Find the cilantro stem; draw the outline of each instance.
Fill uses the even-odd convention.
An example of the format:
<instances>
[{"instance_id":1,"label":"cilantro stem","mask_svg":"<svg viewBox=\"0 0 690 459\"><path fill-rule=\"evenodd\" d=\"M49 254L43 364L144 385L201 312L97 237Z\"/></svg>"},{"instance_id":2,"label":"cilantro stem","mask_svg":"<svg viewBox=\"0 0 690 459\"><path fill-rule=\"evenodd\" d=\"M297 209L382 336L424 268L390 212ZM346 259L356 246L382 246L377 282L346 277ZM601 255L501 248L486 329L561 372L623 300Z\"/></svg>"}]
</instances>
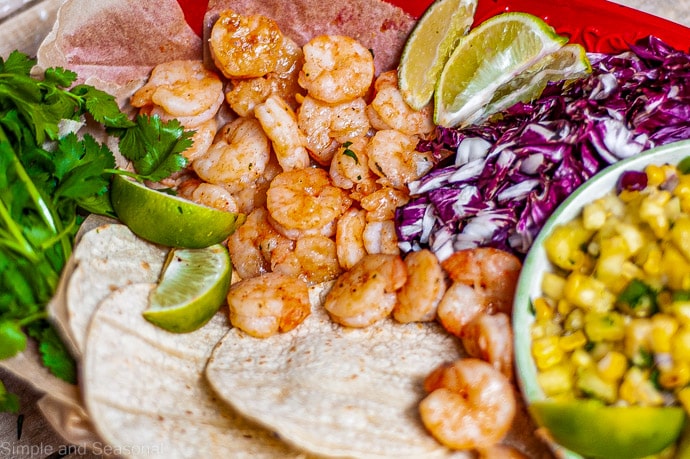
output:
<instances>
[{"instance_id":1,"label":"cilantro stem","mask_svg":"<svg viewBox=\"0 0 690 459\"><path fill-rule=\"evenodd\" d=\"M57 235L63 234L63 230L60 225L56 222L56 216L52 213L54 212L45 200L27 172L11 145L10 140L0 125L0 143L9 151L10 163L20 181L21 181L34 204L37 211L50 230ZM21 236L21 239L16 240L33 253L31 246L21 235L21 231L12 220L8 210L3 204L3 209L4 213L2 216L14 237ZM68 237L59 236L59 241L62 247L63 253L66 259L71 252L71 244Z\"/></svg>"},{"instance_id":2,"label":"cilantro stem","mask_svg":"<svg viewBox=\"0 0 690 459\"><path fill-rule=\"evenodd\" d=\"M23 235L20 229L11 217L8 209L2 201L0 201L0 217L5 224L7 230L13 239L14 244L4 244L4 245L21 254L33 262L37 262L39 258L32 246Z\"/></svg>"},{"instance_id":3,"label":"cilantro stem","mask_svg":"<svg viewBox=\"0 0 690 459\"><path fill-rule=\"evenodd\" d=\"M17 322L20 327L23 327L38 320L46 319L49 317L47 312L44 310L45 311L35 313L31 315L27 316L23 318Z\"/></svg>"}]
</instances>

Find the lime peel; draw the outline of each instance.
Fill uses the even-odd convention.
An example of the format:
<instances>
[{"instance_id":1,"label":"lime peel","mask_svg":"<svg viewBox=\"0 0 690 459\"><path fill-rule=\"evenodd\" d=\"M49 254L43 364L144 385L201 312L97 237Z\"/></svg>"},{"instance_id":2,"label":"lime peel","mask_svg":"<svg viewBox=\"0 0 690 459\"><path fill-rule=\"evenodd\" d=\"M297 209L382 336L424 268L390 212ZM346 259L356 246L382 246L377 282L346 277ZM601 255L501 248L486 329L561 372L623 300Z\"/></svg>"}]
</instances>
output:
<instances>
[{"instance_id":1,"label":"lime peel","mask_svg":"<svg viewBox=\"0 0 690 459\"><path fill-rule=\"evenodd\" d=\"M202 248L222 242L245 221L245 214L228 212L201 205L185 199L148 188L143 184L120 175L114 175L111 189L111 201L118 218L140 237L151 242L171 247Z\"/></svg>"},{"instance_id":2,"label":"lime peel","mask_svg":"<svg viewBox=\"0 0 690 459\"><path fill-rule=\"evenodd\" d=\"M558 35L553 28L540 18L527 13L507 12L488 19L473 29L461 39L446 63L437 82L434 95L434 120L436 124L447 127L452 127L467 123L468 118L474 116L489 104L498 90L522 73L529 70L542 59L563 47L568 41L567 37Z\"/></svg>"},{"instance_id":3,"label":"lime peel","mask_svg":"<svg viewBox=\"0 0 690 459\"><path fill-rule=\"evenodd\" d=\"M574 452L590 458L623 459L639 458L652 455L663 450L677 440L683 428L686 418L684 409L680 407L606 406L595 400L579 400L563 401L544 400L532 402L529 407L530 412L539 425L547 429L552 439L562 446Z\"/></svg>"},{"instance_id":4,"label":"lime peel","mask_svg":"<svg viewBox=\"0 0 690 459\"><path fill-rule=\"evenodd\" d=\"M215 314L225 301L231 280L232 270L229 254L225 246L218 244L200 249L190 249L176 248L169 252L159 283L152 291L149 297L149 307L143 314L146 320L169 331L180 333L190 332L201 327Z\"/></svg>"},{"instance_id":5,"label":"lime peel","mask_svg":"<svg viewBox=\"0 0 690 459\"><path fill-rule=\"evenodd\" d=\"M477 5L477 0L435 0L426 10L417 22L406 42L402 52L398 72L399 87L404 100L411 107L416 110L420 110L431 101L436 83L444 66L460 38L466 34L472 25Z\"/></svg>"}]
</instances>

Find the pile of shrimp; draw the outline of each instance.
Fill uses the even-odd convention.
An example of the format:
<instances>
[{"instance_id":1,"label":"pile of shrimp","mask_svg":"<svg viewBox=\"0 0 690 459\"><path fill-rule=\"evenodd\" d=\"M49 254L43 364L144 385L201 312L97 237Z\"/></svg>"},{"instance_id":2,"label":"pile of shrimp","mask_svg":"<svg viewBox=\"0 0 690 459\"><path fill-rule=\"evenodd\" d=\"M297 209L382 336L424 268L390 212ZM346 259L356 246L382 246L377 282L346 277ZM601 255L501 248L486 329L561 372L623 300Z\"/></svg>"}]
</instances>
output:
<instances>
[{"instance_id":1,"label":"pile of shrimp","mask_svg":"<svg viewBox=\"0 0 690 459\"><path fill-rule=\"evenodd\" d=\"M438 320L446 330L458 337L471 357L437 369L424 384L430 394L420 405L420 417L433 436L451 448L476 451L491 456L520 457L519 453L498 445L511 426L515 410L512 385L512 334L509 317L520 262L514 256L491 248L459 251L442 262L427 249L402 256L398 247L394 221L395 209L409 200L408 183L421 177L435 165L431 154L415 151L419 140L431 136L434 130L431 105L418 112L406 105L398 88L396 70L376 74L372 53L353 38L342 36L317 36L301 47L281 32L275 21L259 15L245 16L228 10L220 14L210 33L209 48L215 68L210 69L201 61L172 61L155 66L147 83L132 96L131 104L145 114L177 119L188 129L195 131L193 146L184 153L189 161L188 170L171 180L181 196L212 207L248 215L244 224L226 241L236 273L227 297L232 325L259 339L296 328L310 313L308 286L332 281L323 306L334 321L346 327L365 327L390 316L402 323Z\"/></svg>"}]
</instances>

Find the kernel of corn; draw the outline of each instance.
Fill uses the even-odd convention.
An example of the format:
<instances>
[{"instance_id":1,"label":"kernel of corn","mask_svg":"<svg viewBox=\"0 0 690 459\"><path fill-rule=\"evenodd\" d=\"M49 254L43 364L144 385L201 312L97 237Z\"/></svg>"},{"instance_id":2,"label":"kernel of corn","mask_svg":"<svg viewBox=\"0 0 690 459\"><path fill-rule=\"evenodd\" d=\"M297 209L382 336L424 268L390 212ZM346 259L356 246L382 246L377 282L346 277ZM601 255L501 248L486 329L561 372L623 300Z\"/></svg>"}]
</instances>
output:
<instances>
[{"instance_id":1,"label":"kernel of corn","mask_svg":"<svg viewBox=\"0 0 690 459\"><path fill-rule=\"evenodd\" d=\"M626 356L633 361L639 358L641 354L648 354L651 349L651 344L652 324L650 319L646 318L637 318L630 321L626 327L624 343L624 351Z\"/></svg>"},{"instance_id":2,"label":"kernel of corn","mask_svg":"<svg viewBox=\"0 0 690 459\"><path fill-rule=\"evenodd\" d=\"M564 298L574 304L586 310L604 312L613 309L615 301L615 295L608 291L604 283L596 279L580 273L574 272L567 277L564 289Z\"/></svg>"},{"instance_id":3,"label":"kernel of corn","mask_svg":"<svg viewBox=\"0 0 690 459\"><path fill-rule=\"evenodd\" d=\"M541 388L547 396L552 397L572 391L573 383L572 373L569 367L564 364L559 364L538 373L537 375L537 379Z\"/></svg>"},{"instance_id":4,"label":"kernel of corn","mask_svg":"<svg viewBox=\"0 0 690 459\"><path fill-rule=\"evenodd\" d=\"M532 353L536 364L539 369L542 370L552 367L562 362L564 355L564 353L558 344L559 340L558 336L547 336L533 341L532 348Z\"/></svg>"},{"instance_id":5,"label":"kernel of corn","mask_svg":"<svg viewBox=\"0 0 690 459\"><path fill-rule=\"evenodd\" d=\"M668 389L680 388L686 386L690 381L690 363L683 361L675 362L670 368L661 370L659 373L658 381L661 386Z\"/></svg>"},{"instance_id":6,"label":"kernel of corn","mask_svg":"<svg viewBox=\"0 0 690 459\"><path fill-rule=\"evenodd\" d=\"M554 300L560 300L563 296L563 290L565 283L565 278L555 273L549 272L545 272L542 279L541 285L541 289L544 295Z\"/></svg>"},{"instance_id":7,"label":"kernel of corn","mask_svg":"<svg viewBox=\"0 0 690 459\"><path fill-rule=\"evenodd\" d=\"M623 377L628 367L628 362L626 357L622 353L615 351L610 351L601 359L597 363L597 368L602 378L608 381L618 381Z\"/></svg>"},{"instance_id":8,"label":"kernel of corn","mask_svg":"<svg viewBox=\"0 0 690 459\"><path fill-rule=\"evenodd\" d=\"M675 219L674 223L670 231L669 235L672 242L685 257L685 258L690 259L690 216L685 215Z\"/></svg>"},{"instance_id":9,"label":"kernel of corn","mask_svg":"<svg viewBox=\"0 0 690 459\"><path fill-rule=\"evenodd\" d=\"M650 164L645 168L645 172L647 176L647 186L651 186L656 187L663 183L666 179L665 172L660 165Z\"/></svg>"},{"instance_id":10,"label":"kernel of corn","mask_svg":"<svg viewBox=\"0 0 690 459\"><path fill-rule=\"evenodd\" d=\"M639 215L640 219L649 225L653 232L658 237L664 237L669 230L670 224L666 211L665 206L670 200L671 196L670 192L664 190L660 190L650 194L643 199L640 204Z\"/></svg>"},{"instance_id":11,"label":"kernel of corn","mask_svg":"<svg viewBox=\"0 0 690 459\"><path fill-rule=\"evenodd\" d=\"M680 325L676 318L668 314L658 313L651 317L652 328L651 333L651 348L656 353L671 353L671 344L672 338L678 329Z\"/></svg>"},{"instance_id":12,"label":"kernel of corn","mask_svg":"<svg viewBox=\"0 0 690 459\"><path fill-rule=\"evenodd\" d=\"M690 174L679 174L678 177L678 181L673 191L673 195L683 198L684 197L690 197Z\"/></svg>"},{"instance_id":13,"label":"kernel of corn","mask_svg":"<svg viewBox=\"0 0 690 459\"><path fill-rule=\"evenodd\" d=\"M619 394L620 398L631 405L638 404L644 406L659 406L663 404L664 400L662 395L654 386L649 377L648 373L643 371L637 367L631 367L625 374L619 389Z\"/></svg>"},{"instance_id":14,"label":"kernel of corn","mask_svg":"<svg viewBox=\"0 0 690 459\"><path fill-rule=\"evenodd\" d=\"M578 330L573 333L566 335L561 336L559 340L559 345L564 351L569 352L574 350L583 346L587 343L587 338L582 330Z\"/></svg>"},{"instance_id":15,"label":"kernel of corn","mask_svg":"<svg viewBox=\"0 0 690 459\"><path fill-rule=\"evenodd\" d=\"M683 325L690 325L690 300L677 300L672 302L670 309L672 313L679 321Z\"/></svg>"},{"instance_id":16,"label":"kernel of corn","mask_svg":"<svg viewBox=\"0 0 690 459\"><path fill-rule=\"evenodd\" d=\"M685 387L678 391L676 395L680 403L683 407L688 415L690 415L690 387Z\"/></svg>"},{"instance_id":17,"label":"kernel of corn","mask_svg":"<svg viewBox=\"0 0 690 459\"><path fill-rule=\"evenodd\" d=\"M574 350L570 357L571 362L577 367L584 368L592 366L594 363L592 356L588 352L581 348L579 348Z\"/></svg>"},{"instance_id":18,"label":"kernel of corn","mask_svg":"<svg viewBox=\"0 0 690 459\"><path fill-rule=\"evenodd\" d=\"M573 305L564 299L560 299L557 303L556 309L559 314L563 316L565 316L569 314L574 309Z\"/></svg>"},{"instance_id":19,"label":"kernel of corn","mask_svg":"<svg viewBox=\"0 0 690 459\"><path fill-rule=\"evenodd\" d=\"M604 313L588 312L585 316L585 320L584 329L587 336L590 340L595 342L604 341L619 341L624 339L626 332L626 328L624 319L622 315L614 311Z\"/></svg>"},{"instance_id":20,"label":"kernel of corn","mask_svg":"<svg viewBox=\"0 0 690 459\"><path fill-rule=\"evenodd\" d=\"M547 299L543 297L539 297L534 300L533 304L535 315L536 320L551 320L554 316L554 312L553 308L551 304Z\"/></svg>"},{"instance_id":21,"label":"kernel of corn","mask_svg":"<svg viewBox=\"0 0 690 459\"><path fill-rule=\"evenodd\" d=\"M675 362L676 361L690 361L690 328L682 326L671 339L671 354Z\"/></svg>"}]
</instances>

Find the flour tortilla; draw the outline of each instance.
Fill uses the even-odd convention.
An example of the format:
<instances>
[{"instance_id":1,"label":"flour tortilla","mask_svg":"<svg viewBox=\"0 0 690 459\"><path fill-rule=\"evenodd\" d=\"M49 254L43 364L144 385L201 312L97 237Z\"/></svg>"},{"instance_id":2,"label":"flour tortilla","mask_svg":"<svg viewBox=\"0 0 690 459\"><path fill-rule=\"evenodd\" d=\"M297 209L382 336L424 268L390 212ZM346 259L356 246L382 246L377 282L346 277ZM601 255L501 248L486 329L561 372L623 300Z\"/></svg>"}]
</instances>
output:
<instances>
[{"instance_id":1,"label":"flour tortilla","mask_svg":"<svg viewBox=\"0 0 690 459\"><path fill-rule=\"evenodd\" d=\"M452 454L426 433L417 413L417 406L424 394L422 383L430 371L441 363L459 358L461 354L459 342L434 324L399 324L387 320L364 329L348 329L333 323L322 308L320 298L314 296L312 314L298 327L291 332L262 339L253 338L236 329L231 330L215 349L206 369L206 375L214 391L239 412L277 432L286 441L300 448L318 455L366 458L397 457L446 457Z\"/></svg>"},{"instance_id":2,"label":"flour tortilla","mask_svg":"<svg viewBox=\"0 0 690 459\"><path fill-rule=\"evenodd\" d=\"M131 284L117 290L101 302L90 323L83 362L83 391L87 409L98 433L113 449L128 457L177 459L194 457L261 458L294 458L303 456L289 448L268 431L254 425L219 402L208 388L203 376L204 366L213 348L230 327L226 310L220 312L203 327L188 334L173 334L154 326L141 316L147 305L147 298L154 284Z\"/></svg>"},{"instance_id":3,"label":"flour tortilla","mask_svg":"<svg viewBox=\"0 0 690 459\"><path fill-rule=\"evenodd\" d=\"M117 223L107 223L86 232L75 247L70 263L74 265L64 293L64 316L60 321L69 341L73 344L72 354L78 359L83 352L88 323L99 302L111 292L122 286L137 282L154 282L158 280L169 249L143 240L135 236L127 226Z\"/></svg>"}]
</instances>

